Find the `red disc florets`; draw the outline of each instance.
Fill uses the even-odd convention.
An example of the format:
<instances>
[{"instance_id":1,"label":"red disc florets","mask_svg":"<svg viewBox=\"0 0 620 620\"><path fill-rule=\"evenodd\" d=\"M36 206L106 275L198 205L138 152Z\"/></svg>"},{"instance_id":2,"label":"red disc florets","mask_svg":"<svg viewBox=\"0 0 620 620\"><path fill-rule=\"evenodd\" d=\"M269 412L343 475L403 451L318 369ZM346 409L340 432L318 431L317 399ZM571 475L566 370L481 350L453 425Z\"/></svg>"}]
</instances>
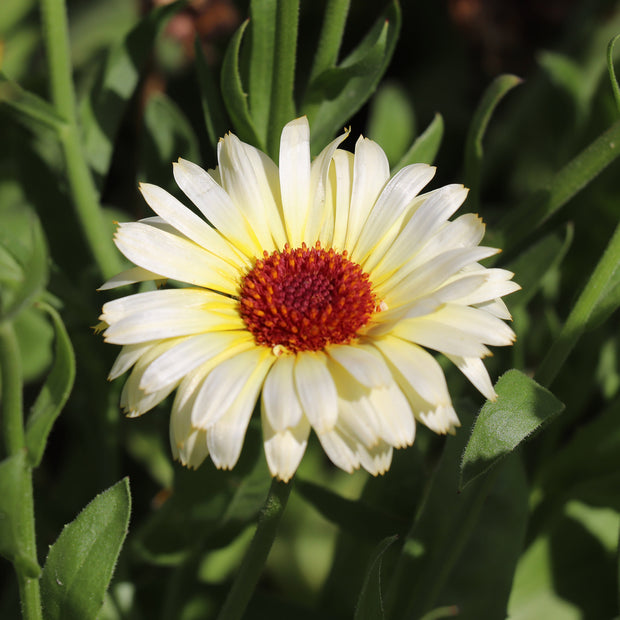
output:
<instances>
[{"instance_id":1,"label":"red disc florets","mask_svg":"<svg viewBox=\"0 0 620 620\"><path fill-rule=\"evenodd\" d=\"M242 281L240 296L240 312L249 330L254 336L258 344L274 347L280 346L293 352L319 350L329 344L348 343L356 337L358 330L368 322L375 309L375 298L368 276L359 265L349 260L345 252L339 253L332 249L324 250L318 241L314 248L309 248L304 244L299 248L291 250L288 244L282 252L264 253L264 257L258 260Z\"/></svg>"}]
</instances>

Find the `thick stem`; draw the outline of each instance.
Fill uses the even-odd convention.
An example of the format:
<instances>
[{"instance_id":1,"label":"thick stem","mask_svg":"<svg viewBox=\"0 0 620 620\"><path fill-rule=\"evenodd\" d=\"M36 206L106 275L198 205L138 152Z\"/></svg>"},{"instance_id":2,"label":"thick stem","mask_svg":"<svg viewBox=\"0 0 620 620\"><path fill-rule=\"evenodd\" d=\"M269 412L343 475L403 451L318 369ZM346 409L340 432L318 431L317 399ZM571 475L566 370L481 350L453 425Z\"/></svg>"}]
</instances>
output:
<instances>
[{"instance_id":1,"label":"thick stem","mask_svg":"<svg viewBox=\"0 0 620 620\"><path fill-rule=\"evenodd\" d=\"M292 482L284 483L274 479L267 498L259 516L256 532L247 551L240 569L217 620L236 620L241 619L255 589L276 535L278 526L288 500L292 486Z\"/></svg>"}]
</instances>

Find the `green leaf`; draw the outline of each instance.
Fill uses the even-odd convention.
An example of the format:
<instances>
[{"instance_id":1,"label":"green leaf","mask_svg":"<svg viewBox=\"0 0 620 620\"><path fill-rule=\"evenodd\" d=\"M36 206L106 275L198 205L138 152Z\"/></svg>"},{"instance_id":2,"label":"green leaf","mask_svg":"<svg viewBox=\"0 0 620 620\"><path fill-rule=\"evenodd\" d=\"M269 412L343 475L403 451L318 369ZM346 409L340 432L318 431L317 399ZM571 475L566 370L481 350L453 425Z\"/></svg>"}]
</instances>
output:
<instances>
[{"instance_id":1,"label":"green leaf","mask_svg":"<svg viewBox=\"0 0 620 620\"><path fill-rule=\"evenodd\" d=\"M0 311L2 320L9 320L14 317L24 308L30 305L35 297L45 288L48 279L47 248L42 228L37 217L33 213L30 217L30 232L31 238L28 244L27 257L16 256L11 250L9 244L15 241L14 239L4 239L0 235L0 242L4 247L4 251L12 255L16 262L20 263L21 271L21 280L13 291L8 302L4 291L0 300Z\"/></svg>"},{"instance_id":2,"label":"green leaf","mask_svg":"<svg viewBox=\"0 0 620 620\"><path fill-rule=\"evenodd\" d=\"M361 500L353 500L347 499L325 488L297 477L295 481L295 490L324 517L338 526L343 530L360 538L373 540L393 534L403 532L407 524L396 516L373 506Z\"/></svg>"},{"instance_id":3,"label":"green leaf","mask_svg":"<svg viewBox=\"0 0 620 620\"><path fill-rule=\"evenodd\" d=\"M404 154L414 135L415 129L415 115L406 91L396 83L388 83L381 86L371 102L370 109L370 116L367 129L367 136L381 145L387 156L389 161L392 166L398 162Z\"/></svg>"},{"instance_id":4,"label":"green leaf","mask_svg":"<svg viewBox=\"0 0 620 620\"><path fill-rule=\"evenodd\" d=\"M369 568L359 597L354 616L355 620L378 620L384 618L383 598L381 584L381 574L382 556L386 551L398 538L398 536L392 536L384 539L378 544L374 554Z\"/></svg>"},{"instance_id":5,"label":"green leaf","mask_svg":"<svg viewBox=\"0 0 620 620\"><path fill-rule=\"evenodd\" d=\"M211 70L206 61L200 40L196 38L194 47L195 51L195 55L196 69L203 113L208 136L214 151L216 150L218 141L226 132L229 128L229 121L228 121L217 83L212 74Z\"/></svg>"},{"instance_id":6,"label":"green leaf","mask_svg":"<svg viewBox=\"0 0 620 620\"><path fill-rule=\"evenodd\" d=\"M17 84L0 71L0 105L8 107L15 117L19 120L27 127L31 127L32 123L51 129L57 132L63 129L66 125L66 120L58 114L52 105L38 96L23 89Z\"/></svg>"},{"instance_id":7,"label":"green leaf","mask_svg":"<svg viewBox=\"0 0 620 620\"><path fill-rule=\"evenodd\" d=\"M274 78L274 63L276 42L277 0L253 0L250 4L250 21L248 61L248 87L249 105L253 122L262 144L267 144L269 124L271 109L271 95Z\"/></svg>"},{"instance_id":8,"label":"green leaf","mask_svg":"<svg viewBox=\"0 0 620 620\"><path fill-rule=\"evenodd\" d=\"M265 151L265 144L259 140L248 106L248 97L243 88L239 66L239 59L241 42L249 22L247 19L239 28L233 36L227 48L224 58L221 71L221 92L227 110L234 127L235 132L239 138Z\"/></svg>"},{"instance_id":9,"label":"green leaf","mask_svg":"<svg viewBox=\"0 0 620 620\"><path fill-rule=\"evenodd\" d=\"M313 105L309 99L303 104L304 112L308 114L312 133L312 149L316 155L344 125L349 118L364 104L374 91L390 61L399 35L401 23L401 11L397 1L393 0L388 6L356 49L339 64L340 68L354 66L359 62L385 37L385 45L381 60L375 70L363 75L351 76L338 96L333 99L324 101L319 105Z\"/></svg>"},{"instance_id":10,"label":"green leaf","mask_svg":"<svg viewBox=\"0 0 620 620\"><path fill-rule=\"evenodd\" d=\"M425 163L430 164L434 163L437 154L443 137L444 127L443 117L437 112L432 121L422 134L420 134L392 171L392 175L405 166L415 163Z\"/></svg>"},{"instance_id":11,"label":"green leaf","mask_svg":"<svg viewBox=\"0 0 620 620\"><path fill-rule=\"evenodd\" d=\"M180 157L193 161L199 161L199 150L194 131L184 114L174 102L162 92L150 96L144 112L145 133L141 146L141 158L142 166L140 173L142 180L157 183L170 190L177 187L173 177L171 162L175 161Z\"/></svg>"},{"instance_id":12,"label":"green leaf","mask_svg":"<svg viewBox=\"0 0 620 620\"><path fill-rule=\"evenodd\" d=\"M619 33L610 40L607 49L607 62L610 81L615 102L619 112L620 112L620 89L615 72L613 53L615 43L620 37Z\"/></svg>"},{"instance_id":13,"label":"green leaf","mask_svg":"<svg viewBox=\"0 0 620 620\"><path fill-rule=\"evenodd\" d=\"M181 8L182 3L174 2L159 7L149 12L124 38L120 43L109 49L106 59L99 73L93 81L93 88L81 102L79 114L83 135L82 143L85 157L94 174L97 186L100 188L108 171L118 130L127 105L137 87L143 70L150 56L157 33L171 16Z\"/></svg>"},{"instance_id":14,"label":"green leaf","mask_svg":"<svg viewBox=\"0 0 620 620\"><path fill-rule=\"evenodd\" d=\"M616 121L611 127L602 134L557 173L547 188L533 195L518 207L512 210L500 223L499 228L505 241L502 246L505 252L516 249L545 222L620 155L620 121Z\"/></svg>"},{"instance_id":15,"label":"green leaf","mask_svg":"<svg viewBox=\"0 0 620 620\"><path fill-rule=\"evenodd\" d=\"M99 495L84 508L74 521L65 526L59 537L51 547L43 571L41 582L42 601L47 620L88 620L96 617L104 601L104 596L113 573L118 556L127 532L131 503L128 478L124 478L112 487Z\"/></svg>"},{"instance_id":16,"label":"green leaf","mask_svg":"<svg viewBox=\"0 0 620 620\"><path fill-rule=\"evenodd\" d=\"M585 78L583 69L574 61L566 55L554 52L546 51L539 54L538 60L541 65L549 75L552 81L557 86L566 92L573 102L575 106L578 121L582 120L587 112L588 103L590 96L589 90L584 87Z\"/></svg>"},{"instance_id":17,"label":"green leaf","mask_svg":"<svg viewBox=\"0 0 620 620\"><path fill-rule=\"evenodd\" d=\"M474 479L489 469L518 446L523 441L537 431L554 416L563 410L564 406L552 393L518 370L512 369L501 376L495 387L498 397L494 402L487 401L479 412L472 433L464 452L461 467L461 477L459 486L462 490Z\"/></svg>"},{"instance_id":18,"label":"green leaf","mask_svg":"<svg viewBox=\"0 0 620 620\"><path fill-rule=\"evenodd\" d=\"M52 320L56 336L54 364L32 408L26 427L26 442L29 463L32 467L36 467L40 464L50 431L68 398L72 388L75 376L75 358L72 345L64 325L60 316L56 310L47 304L40 302L39 307L49 314Z\"/></svg>"},{"instance_id":19,"label":"green leaf","mask_svg":"<svg viewBox=\"0 0 620 620\"><path fill-rule=\"evenodd\" d=\"M24 526L23 512L24 490L28 473L25 454L23 450L0 462L0 554L8 560L22 567L30 577L35 578L39 576L41 571L37 559L35 549L30 553L19 544L24 538L19 532Z\"/></svg>"},{"instance_id":20,"label":"green leaf","mask_svg":"<svg viewBox=\"0 0 620 620\"><path fill-rule=\"evenodd\" d=\"M470 124L466 141L464 157L464 167L465 185L470 188L469 203L472 211L477 211L479 207L479 199L483 152L483 138L494 111L499 103L507 93L522 82L521 78L513 75L499 75L486 90L478 106Z\"/></svg>"}]
</instances>

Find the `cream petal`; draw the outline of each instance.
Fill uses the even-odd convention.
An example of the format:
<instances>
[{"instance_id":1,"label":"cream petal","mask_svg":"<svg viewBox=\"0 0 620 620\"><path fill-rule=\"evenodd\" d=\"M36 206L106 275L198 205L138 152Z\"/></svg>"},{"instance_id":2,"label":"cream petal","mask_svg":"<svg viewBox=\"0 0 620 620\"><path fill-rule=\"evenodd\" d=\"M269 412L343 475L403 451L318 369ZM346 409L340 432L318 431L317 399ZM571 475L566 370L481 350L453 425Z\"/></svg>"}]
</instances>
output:
<instances>
[{"instance_id":1,"label":"cream petal","mask_svg":"<svg viewBox=\"0 0 620 620\"><path fill-rule=\"evenodd\" d=\"M278 206L280 200L280 190L276 180L278 176L277 166L265 155L255 148L242 142L234 134L229 134L218 143L219 170L224 188L238 209L242 211L251 226L251 232L256 241L254 256L261 256L263 251L271 251L282 248L285 237L282 219Z\"/></svg>"},{"instance_id":2,"label":"cream petal","mask_svg":"<svg viewBox=\"0 0 620 620\"><path fill-rule=\"evenodd\" d=\"M324 148L311 165L311 174L310 185L312 192L312 199L309 206L308 214L303 232L303 241L310 247L314 245L321 233L324 222L326 218L326 208L328 185L327 178L331 163L338 146L348 135L348 130Z\"/></svg>"},{"instance_id":3,"label":"cream petal","mask_svg":"<svg viewBox=\"0 0 620 620\"><path fill-rule=\"evenodd\" d=\"M390 468L393 452L393 447L382 441L369 448L363 445L358 445L357 450L357 454L360 460L361 466L373 476L382 475Z\"/></svg>"},{"instance_id":4,"label":"cream petal","mask_svg":"<svg viewBox=\"0 0 620 620\"><path fill-rule=\"evenodd\" d=\"M331 374L328 369L326 355L321 352L302 352L296 356L296 361L294 369L294 376L297 393L304 413L317 433L322 433L331 429L336 423L338 412L336 388Z\"/></svg>"},{"instance_id":5,"label":"cream petal","mask_svg":"<svg viewBox=\"0 0 620 620\"><path fill-rule=\"evenodd\" d=\"M443 372L434 357L419 346L391 336L386 336L374 342L375 346L379 349L388 362L396 369L399 375L399 384L401 378L407 383L426 401L439 405L450 404L450 398Z\"/></svg>"},{"instance_id":6,"label":"cream petal","mask_svg":"<svg viewBox=\"0 0 620 620\"><path fill-rule=\"evenodd\" d=\"M294 377L295 356L285 354L277 358L266 378L262 395L262 403L265 415L275 432L280 432L292 427L296 427L303 415L301 405L295 388Z\"/></svg>"},{"instance_id":7,"label":"cream petal","mask_svg":"<svg viewBox=\"0 0 620 620\"><path fill-rule=\"evenodd\" d=\"M383 359L375 353L373 347L366 345L357 344L359 345L334 345L327 348L326 352L333 359L361 384L370 387L380 387L388 385L393 381L389 370Z\"/></svg>"},{"instance_id":8,"label":"cream petal","mask_svg":"<svg viewBox=\"0 0 620 620\"><path fill-rule=\"evenodd\" d=\"M415 419L409 403L394 380L389 386L371 390L369 397L370 402L375 411L380 424L380 434L383 440L394 447L399 448L412 445L415 438Z\"/></svg>"},{"instance_id":9,"label":"cream petal","mask_svg":"<svg viewBox=\"0 0 620 620\"><path fill-rule=\"evenodd\" d=\"M512 316L503 300L498 298L490 301L476 304L476 307L500 319L507 320L511 320Z\"/></svg>"},{"instance_id":10,"label":"cream petal","mask_svg":"<svg viewBox=\"0 0 620 620\"><path fill-rule=\"evenodd\" d=\"M350 257L356 262L362 263L388 230L393 226L422 189L433 178L436 168L424 164L412 164L399 171L387 184L376 201L365 222Z\"/></svg>"},{"instance_id":11,"label":"cream petal","mask_svg":"<svg viewBox=\"0 0 620 620\"><path fill-rule=\"evenodd\" d=\"M301 417L295 426L279 431L274 430L263 408L262 415L262 425L265 455L271 475L285 482L289 481L294 475L305 452L311 427L306 417Z\"/></svg>"},{"instance_id":12,"label":"cream petal","mask_svg":"<svg viewBox=\"0 0 620 620\"><path fill-rule=\"evenodd\" d=\"M241 390L237 392L234 400L216 422L207 428L207 443L211 457L216 467L227 469L234 467L240 455L248 424L258 398L265 376L274 360L274 356L268 351L263 351L260 359L256 361L253 373L248 378Z\"/></svg>"},{"instance_id":13,"label":"cream petal","mask_svg":"<svg viewBox=\"0 0 620 620\"><path fill-rule=\"evenodd\" d=\"M120 251L131 261L137 265L165 277L220 291L230 295L236 295L241 274L238 267L233 267L222 259L208 252L193 242L145 224L136 222L119 224L115 237L115 242Z\"/></svg>"},{"instance_id":14,"label":"cream petal","mask_svg":"<svg viewBox=\"0 0 620 620\"><path fill-rule=\"evenodd\" d=\"M304 239L304 232L312 198L310 146L310 134L309 125L306 117L302 117L288 123L283 129L281 134L279 158L279 173L284 220L289 243L293 248L299 247Z\"/></svg>"},{"instance_id":15,"label":"cream petal","mask_svg":"<svg viewBox=\"0 0 620 620\"><path fill-rule=\"evenodd\" d=\"M354 157L352 153L338 149L334 154L328 177L328 192L332 197L333 219L333 228L331 237L326 235L325 243L340 251L344 250L349 216L354 170Z\"/></svg>"},{"instance_id":16,"label":"cream petal","mask_svg":"<svg viewBox=\"0 0 620 620\"><path fill-rule=\"evenodd\" d=\"M427 410L421 410L418 414L419 420L435 433L442 434L455 434L455 429L461 425L452 406L447 404L446 406L441 406Z\"/></svg>"},{"instance_id":17,"label":"cream petal","mask_svg":"<svg viewBox=\"0 0 620 620\"><path fill-rule=\"evenodd\" d=\"M248 395L262 386L264 375L275 359L270 350L263 347L254 347L224 361L218 365L209 373L198 391L192 414L192 424L197 428L207 428L217 423L220 419L231 411L236 411L240 405L235 402L243 403Z\"/></svg>"},{"instance_id":18,"label":"cream petal","mask_svg":"<svg viewBox=\"0 0 620 620\"><path fill-rule=\"evenodd\" d=\"M481 393L487 399L493 401L497 399L497 395L493 387L491 380L482 360L478 358L465 358L458 356L446 355L459 369L468 379Z\"/></svg>"},{"instance_id":19,"label":"cream petal","mask_svg":"<svg viewBox=\"0 0 620 620\"><path fill-rule=\"evenodd\" d=\"M360 460L356 450L357 446L355 442L341 430L334 428L324 432L317 432L318 438L326 454L333 464L346 472L351 473L360 466Z\"/></svg>"},{"instance_id":20,"label":"cream petal","mask_svg":"<svg viewBox=\"0 0 620 620\"><path fill-rule=\"evenodd\" d=\"M146 342L144 343L128 345L123 346L112 367L108 376L108 380L111 381L123 374L130 368L150 349L155 346L156 342Z\"/></svg>"},{"instance_id":21,"label":"cream petal","mask_svg":"<svg viewBox=\"0 0 620 620\"><path fill-rule=\"evenodd\" d=\"M189 337L164 353L155 360L144 373L139 387L148 392L159 386L164 386L171 382L175 383L207 361L225 352L232 354L241 352L254 346L252 335L244 331L232 331L228 332L212 332Z\"/></svg>"},{"instance_id":22,"label":"cream petal","mask_svg":"<svg viewBox=\"0 0 620 620\"><path fill-rule=\"evenodd\" d=\"M191 469L197 469L204 461L209 454L205 430L194 430L182 440L176 437L171 437L171 446L174 458L178 460L185 466Z\"/></svg>"},{"instance_id":23,"label":"cream petal","mask_svg":"<svg viewBox=\"0 0 620 620\"><path fill-rule=\"evenodd\" d=\"M208 172L192 162L179 158L178 162L173 164L173 174L178 185L185 194L198 208L209 222L227 239L237 248L247 256L253 256L259 249L256 240L251 232L252 227L245 213L236 206L227 193Z\"/></svg>"},{"instance_id":24,"label":"cream petal","mask_svg":"<svg viewBox=\"0 0 620 620\"><path fill-rule=\"evenodd\" d=\"M162 276L151 271L138 267L133 267L114 276L108 280L97 289L99 291L108 290L140 282L162 279Z\"/></svg>"},{"instance_id":25,"label":"cream petal","mask_svg":"<svg viewBox=\"0 0 620 620\"><path fill-rule=\"evenodd\" d=\"M353 167L353 180L351 190L351 198L348 217L346 237L344 247L350 253L357 242L368 216L385 185L390 177L389 162L383 150L374 142L361 136L356 143Z\"/></svg>"}]
</instances>

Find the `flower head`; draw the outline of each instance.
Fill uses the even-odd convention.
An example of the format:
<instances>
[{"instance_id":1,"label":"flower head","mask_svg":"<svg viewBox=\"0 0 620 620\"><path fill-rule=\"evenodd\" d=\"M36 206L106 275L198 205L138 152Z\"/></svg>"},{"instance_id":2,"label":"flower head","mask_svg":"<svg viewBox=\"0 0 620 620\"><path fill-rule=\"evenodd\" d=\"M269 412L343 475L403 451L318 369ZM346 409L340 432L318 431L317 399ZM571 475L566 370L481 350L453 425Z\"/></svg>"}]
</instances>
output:
<instances>
[{"instance_id":1,"label":"flower head","mask_svg":"<svg viewBox=\"0 0 620 620\"><path fill-rule=\"evenodd\" d=\"M422 164L407 166L390 179L387 157L376 143L360 137L353 154L338 148L346 133L331 143L311 163L308 121L303 117L287 124L282 133L278 168L267 156L230 133L218 145L218 169L207 171L185 160L173 164L176 182L204 219L157 186L142 183L141 192L157 216L119 226L114 242L135 266L104 284L105 289L141 281L175 279L181 286L134 294L104 304L105 341L123 346L109 376L113 379L131 369L120 400L129 416L138 416L152 408L176 389L170 425L172 451L186 466L197 467L209 455L217 467L233 468L239 457L250 418L259 397L266 458L272 475L288 481L302 458L312 428L331 461L348 472L361 466L374 475L389 469L393 449L413 444L417 419L437 433L451 433L459 425L440 365L427 349L445 354L486 398L496 397L482 359L490 353L486 345L509 345L515 336L503 320L511 318L501 297L518 289L509 271L485 268L478 263L499 250L480 246L485 225L472 213L450 220L468 193L462 185L450 185L422 194L418 193L433 177L435 168Z\"/></svg>"}]
</instances>

